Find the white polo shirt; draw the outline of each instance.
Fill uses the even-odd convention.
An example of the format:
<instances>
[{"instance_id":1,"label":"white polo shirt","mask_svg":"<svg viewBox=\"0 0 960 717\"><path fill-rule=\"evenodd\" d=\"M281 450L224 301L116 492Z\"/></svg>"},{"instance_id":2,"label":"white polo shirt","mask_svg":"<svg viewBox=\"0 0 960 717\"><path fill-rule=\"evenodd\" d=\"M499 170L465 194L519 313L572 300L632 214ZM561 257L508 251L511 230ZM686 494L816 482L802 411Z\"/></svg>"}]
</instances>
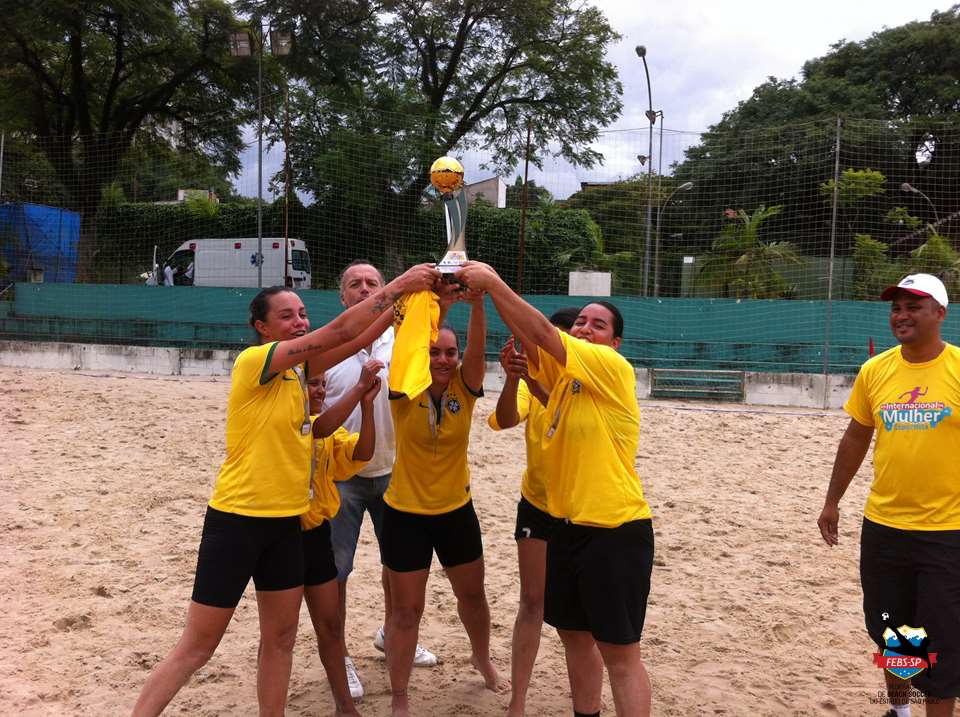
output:
<instances>
[{"instance_id":1,"label":"white polo shirt","mask_svg":"<svg viewBox=\"0 0 960 717\"><path fill-rule=\"evenodd\" d=\"M326 394L324 405L324 411L334 404L357 383L363 366L370 358L382 361L386 366L379 373L382 383L381 389L374 401L374 417L376 429L376 441L373 457L357 475L367 477L375 477L390 473L394 462L395 452L395 434L389 402L388 375L392 354L394 339L394 330L391 326L372 345L372 351L362 350L326 371ZM342 426L349 432L359 432L361 423L361 410L358 404Z\"/></svg>"}]
</instances>

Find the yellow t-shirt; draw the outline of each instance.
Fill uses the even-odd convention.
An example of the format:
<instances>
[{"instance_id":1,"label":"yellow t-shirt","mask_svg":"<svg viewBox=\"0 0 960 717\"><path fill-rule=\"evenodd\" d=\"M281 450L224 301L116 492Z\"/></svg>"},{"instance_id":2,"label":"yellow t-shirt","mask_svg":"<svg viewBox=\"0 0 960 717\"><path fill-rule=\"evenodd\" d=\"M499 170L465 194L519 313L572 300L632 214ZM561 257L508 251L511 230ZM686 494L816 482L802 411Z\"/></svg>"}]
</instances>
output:
<instances>
[{"instance_id":1,"label":"yellow t-shirt","mask_svg":"<svg viewBox=\"0 0 960 717\"><path fill-rule=\"evenodd\" d=\"M254 517L282 517L300 515L308 508L311 434L303 435L300 428L304 423L305 393L299 377L293 369L269 376L266 372L277 343L273 342L245 349L239 354L233 367L226 419L226 458L220 470L209 505L216 510Z\"/></svg>"},{"instance_id":2,"label":"yellow t-shirt","mask_svg":"<svg viewBox=\"0 0 960 717\"><path fill-rule=\"evenodd\" d=\"M309 510L301 516L301 526L303 530L313 529L335 516L340 506L340 496L334 482L350 479L368 462L353 459L354 450L359 439L359 433L349 433L341 426L332 435L313 441L314 454L311 463L311 485Z\"/></svg>"},{"instance_id":3,"label":"yellow t-shirt","mask_svg":"<svg viewBox=\"0 0 960 717\"><path fill-rule=\"evenodd\" d=\"M876 427L877 435L874 450L874 478L864 511L865 518L889 527L906 530L959 530L960 523L960 414L960 349L949 344L935 360L922 363L909 363L902 357L901 347L897 346L870 359L861 368L844 409L859 424Z\"/></svg>"},{"instance_id":4,"label":"yellow t-shirt","mask_svg":"<svg viewBox=\"0 0 960 717\"><path fill-rule=\"evenodd\" d=\"M389 388L392 393L402 394L407 397L415 397L428 388L432 381L430 373L430 345L437 340L439 332L439 310L438 297L434 292L426 290L403 296L394 306L394 318L395 336L389 373Z\"/></svg>"},{"instance_id":5,"label":"yellow t-shirt","mask_svg":"<svg viewBox=\"0 0 960 717\"><path fill-rule=\"evenodd\" d=\"M516 401L518 414L521 422L525 421L526 467L522 478L521 495L535 507L542 511L547 512L547 500L543 461L539 438L545 430L546 409L536 397L532 395L525 381L521 379L518 385ZM496 413L492 413L488 419L489 426L496 431L501 430L496 418Z\"/></svg>"},{"instance_id":6,"label":"yellow t-shirt","mask_svg":"<svg viewBox=\"0 0 960 717\"><path fill-rule=\"evenodd\" d=\"M551 390L543 429L539 436L546 481L548 513L578 524L605 527L616 527L627 522L651 517L651 511L644 497L642 485L634 466L638 448L640 414L636 398L635 373L629 363L611 347L592 344L557 331L566 349L566 365L561 365L542 349L538 352L539 368L530 374Z\"/></svg>"},{"instance_id":7,"label":"yellow t-shirt","mask_svg":"<svg viewBox=\"0 0 960 717\"><path fill-rule=\"evenodd\" d=\"M427 390L410 401L403 397L390 399L396 438L396 456L392 475L383 500L394 509L412 513L432 515L450 512L466 504L471 498L467 453L473 408L482 391L475 393L465 385L459 366L437 406Z\"/></svg>"}]
</instances>

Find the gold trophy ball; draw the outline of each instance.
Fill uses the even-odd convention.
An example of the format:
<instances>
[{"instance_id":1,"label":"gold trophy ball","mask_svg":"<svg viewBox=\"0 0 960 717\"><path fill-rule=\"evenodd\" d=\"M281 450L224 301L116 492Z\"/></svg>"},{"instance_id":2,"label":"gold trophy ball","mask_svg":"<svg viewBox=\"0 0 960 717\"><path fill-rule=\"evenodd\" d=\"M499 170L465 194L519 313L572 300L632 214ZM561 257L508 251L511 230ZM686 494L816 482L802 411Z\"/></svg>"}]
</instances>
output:
<instances>
[{"instance_id":1,"label":"gold trophy ball","mask_svg":"<svg viewBox=\"0 0 960 717\"><path fill-rule=\"evenodd\" d=\"M430 179L433 186L440 194L448 194L453 192L460 188L463 184L464 171L463 167L459 161L451 157L446 156L440 158L433 162L430 169Z\"/></svg>"}]
</instances>

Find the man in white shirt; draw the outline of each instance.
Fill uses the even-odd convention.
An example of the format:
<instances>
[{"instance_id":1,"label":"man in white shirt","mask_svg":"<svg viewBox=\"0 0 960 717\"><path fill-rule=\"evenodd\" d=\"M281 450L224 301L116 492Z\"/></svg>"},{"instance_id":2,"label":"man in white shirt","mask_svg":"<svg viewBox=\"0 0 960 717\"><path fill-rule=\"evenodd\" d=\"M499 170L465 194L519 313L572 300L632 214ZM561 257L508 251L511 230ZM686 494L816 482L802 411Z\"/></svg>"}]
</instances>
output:
<instances>
[{"instance_id":1,"label":"man in white shirt","mask_svg":"<svg viewBox=\"0 0 960 717\"><path fill-rule=\"evenodd\" d=\"M163 283L164 286L174 286L174 276L176 271L170 264L166 264L163 269L164 280Z\"/></svg>"},{"instance_id":2,"label":"man in white shirt","mask_svg":"<svg viewBox=\"0 0 960 717\"><path fill-rule=\"evenodd\" d=\"M374 417L376 428L376 443L372 459L355 477L336 483L341 499L340 509L331 522L331 535L338 577L341 629L348 681L352 696L356 699L363 696L363 687L349 654L345 641L346 583L351 571L365 510L369 513L379 545L384 507L383 496L388 486L395 455L394 431L387 390L382 390L374 401ZM326 389L325 408L332 405L356 384L363 366L370 358L382 361L385 367L380 374L382 385L387 386L394 339L392 326L371 345L326 371ZM368 262L359 260L348 265L340 276L340 297L344 306L348 308L364 300L385 285L378 269ZM437 665L437 656L418 645L416 651L414 665L427 667ZM357 406L343 424L350 433L360 431L360 410ZM382 576L386 616L390 610L390 598L387 580ZM384 650L384 635L382 625L373 643L377 649Z\"/></svg>"}]
</instances>

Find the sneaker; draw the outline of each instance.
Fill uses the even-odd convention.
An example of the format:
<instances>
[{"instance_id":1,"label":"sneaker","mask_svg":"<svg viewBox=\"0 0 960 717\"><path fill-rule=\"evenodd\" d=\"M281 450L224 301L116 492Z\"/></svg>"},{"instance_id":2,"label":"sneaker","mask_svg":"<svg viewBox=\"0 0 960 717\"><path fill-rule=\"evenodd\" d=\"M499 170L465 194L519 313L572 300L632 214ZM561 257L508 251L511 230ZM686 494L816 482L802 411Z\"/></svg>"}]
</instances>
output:
<instances>
[{"instance_id":1,"label":"sneaker","mask_svg":"<svg viewBox=\"0 0 960 717\"><path fill-rule=\"evenodd\" d=\"M413 665L417 667L430 667L435 666L439 663L437 656L417 643ZM374 642L374 647L381 652L385 650L385 641L384 628L382 625L378 630Z\"/></svg>"},{"instance_id":2,"label":"sneaker","mask_svg":"<svg viewBox=\"0 0 960 717\"><path fill-rule=\"evenodd\" d=\"M438 665L438 659L436 655L424 648L418 644L416 647L415 657L413 663L414 667L430 667Z\"/></svg>"},{"instance_id":3,"label":"sneaker","mask_svg":"<svg viewBox=\"0 0 960 717\"><path fill-rule=\"evenodd\" d=\"M354 700L358 700L364 696L364 689L351 657L344 657L347 681L351 696Z\"/></svg>"}]
</instances>

